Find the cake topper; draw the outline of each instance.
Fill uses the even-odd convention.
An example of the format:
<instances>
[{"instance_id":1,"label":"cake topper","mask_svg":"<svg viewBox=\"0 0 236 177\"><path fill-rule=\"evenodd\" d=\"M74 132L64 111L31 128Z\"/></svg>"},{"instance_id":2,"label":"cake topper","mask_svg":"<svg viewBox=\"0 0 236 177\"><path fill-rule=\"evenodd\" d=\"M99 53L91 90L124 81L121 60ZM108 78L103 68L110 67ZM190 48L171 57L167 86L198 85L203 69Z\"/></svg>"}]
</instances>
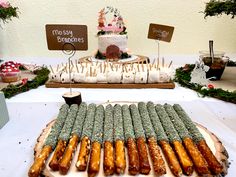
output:
<instances>
[{"instance_id":1,"label":"cake topper","mask_svg":"<svg viewBox=\"0 0 236 177\"><path fill-rule=\"evenodd\" d=\"M98 35L109 33L115 33L122 34L126 34L126 28L124 23L123 18L120 14L119 10L116 8L109 6L107 6L99 11L98 20L98 31L99 29ZM107 13L108 14L110 14L111 19L106 18Z\"/></svg>"}]
</instances>

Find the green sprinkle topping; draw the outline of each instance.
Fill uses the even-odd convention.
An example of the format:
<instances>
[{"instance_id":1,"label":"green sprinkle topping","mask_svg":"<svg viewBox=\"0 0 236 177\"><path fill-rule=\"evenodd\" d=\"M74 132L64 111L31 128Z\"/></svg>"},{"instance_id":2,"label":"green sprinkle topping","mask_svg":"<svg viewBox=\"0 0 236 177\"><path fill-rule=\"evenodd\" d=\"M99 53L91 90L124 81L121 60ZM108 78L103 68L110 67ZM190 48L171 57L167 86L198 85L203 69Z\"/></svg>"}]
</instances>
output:
<instances>
[{"instance_id":1,"label":"green sprinkle topping","mask_svg":"<svg viewBox=\"0 0 236 177\"><path fill-rule=\"evenodd\" d=\"M84 102L82 102L79 107L76 119L72 130L72 134L76 134L79 138L81 135L83 126L86 114L87 108L87 104Z\"/></svg>"},{"instance_id":2,"label":"green sprinkle topping","mask_svg":"<svg viewBox=\"0 0 236 177\"><path fill-rule=\"evenodd\" d=\"M104 113L104 109L103 105L99 105L98 107L97 105L95 116L93 131L92 138L92 142L94 142L95 141L100 143L101 145L103 141L103 129Z\"/></svg>"},{"instance_id":3,"label":"green sprinkle topping","mask_svg":"<svg viewBox=\"0 0 236 177\"><path fill-rule=\"evenodd\" d=\"M58 139L58 137L63 126L67 116L69 108L69 105L65 104L61 106L58 116L53 126L52 127L50 132L44 144L44 146L48 145L52 147L52 149L55 149Z\"/></svg>"},{"instance_id":4,"label":"green sprinkle topping","mask_svg":"<svg viewBox=\"0 0 236 177\"><path fill-rule=\"evenodd\" d=\"M179 137L178 133L175 129L166 112L163 106L159 104L157 104L156 107L156 111L159 117L163 127L168 137L170 142L172 143L174 141L181 141L180 137Z\"/></svg>"},{"instance_id":5,"label":"green sprinkle topping","mask_svg":"<svg viewBox=\"0 0 236 177\"><path fill-rule=\"evenodd\" d=\"M92 103L88 105L88 108L86 116L83 127L82 136L81 136L82 138L86 136L91 140L92 133L93 129L94 119L95 115L96 105L93 103Z\"/></svg>"},{"instance_id":6,"label":"green sprinkle topping","mask_svg":"<svg viewBox=\"0 0 236 177\"><path fill-rule=\"evenodd\" d=\"M123 122L124 124L124 131L125 141L126 141L130 138L135 139L134 131L133 126L132 119L131 117L129 108L127 104L123 105L122 106Z\"/></svg>"},{"instance_id":7,"label":"green sprinkle topping","mask_svg":"<svg viewBox=\"0 0 236 177\"><path fill-rule=\"evenodd\" d=\"M104 128L104 135L103 139L104 143L106 141L113 142L113 108L111 104L108 104L105 109L105 113Z\"/></svg>"},{"instance_id":8,"label":"green sprinkle topping","mask_svg":"<svg viewBox=\"0 0 236 177\"><path fill-rule=\"evenodd\" d=\"M139 102L138 105L139 112L141 116L143 128L144 128L146 137L149 138L153 137L156 138L156 135L153 128L148 112L146 105L144 102Z\"/></svg>"},{"instance_id":9,"label":"green sprinkle topping","mask_svg":"<svg viewBox=\"0 0 236 177\"><path fill-rule=\"evenodd\" d=\"M60 139L64 141L68 141L70 137L72 128L73 128L74 122L76 118L78 109L78 105L76 104L72 104L70 107L66 120L59 136L59 140Z\"/></svg>"},{"instance_id":10,"label":"green sprinkle topping","mask_svg":"<svg viewBox=\"0 0 236 177\"><path fill-rule=\"evenodd\" d=\"M142 121L140 116L139 111L136 105L135 104L131 104L129 107L130 109L131 115L133 122L134 130L136 139L140 138L141 137L145 138L145 135L144 130L142 125Z\"/></svg>"},{"instance_id":11,"label":"green sprinkle topping","mask_svg":"<svg viewBox=\"0 0 236 177\"><path fill-rule=\"evenodd\" d=\"M154 103L153 102L149 102L147 103L147 107L149 114L150 118L152 122L153 127L155 131L157 139L157 141L163 141L161 140L169 141L167 136L163 128L159 118L156 112Z\"/></svg>"},{"instance_id":12,"label":"green sprinkle topping","mask_svg":"<svg viewBox=\"0 0 236 177\"><path fill-rule=\"evenodd\" d=\"M172 106L168 104L165 104L164 107L166 111L169 116L169 118L177 131L179 135L182 140L185 138L192 138L189 133L184 124L179 117L178 114L177 114Z\"/></svg>"},{"instance_id":13,"label":"green sprinkle topping","mask_svg":"<svg viewBox=\"0 0 236 177\"><path fill-rule=\"evenodd\" d=\"M121 105L117 104L114 107L114 141L120 140L124 140L124 136L123 123L122 112Z\"/></svg>"},{"instance_id":14,"label":"green sprinkle topping","mask_svg":"<svg viewBox=\"0 0 236 177\"><path fill-rule=\"evenodd\" d=\"M176 112L177 113L179 117L185 125L185 126L188 130L192 137L195 142L196 143L197 143L201 140L205 140L204 139L203 135L200 132L196 126L196 125L187 114L179 104L174 104L173 107Z\"/></svg>"}]
</instances>

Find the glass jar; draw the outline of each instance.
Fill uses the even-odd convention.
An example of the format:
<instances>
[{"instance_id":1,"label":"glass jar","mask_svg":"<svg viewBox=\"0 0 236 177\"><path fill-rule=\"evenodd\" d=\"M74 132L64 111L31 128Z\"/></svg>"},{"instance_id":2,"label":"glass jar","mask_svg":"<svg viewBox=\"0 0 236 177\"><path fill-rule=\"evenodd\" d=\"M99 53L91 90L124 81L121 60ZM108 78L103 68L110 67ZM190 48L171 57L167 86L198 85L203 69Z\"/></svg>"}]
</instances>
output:
<instances>
[{"instance_id":1,"label":"glass jar","mask_svg":"<svg viewBox=\"0 0 236 177\"><path fill-rule=\"evenodd\" d=\"M225 52L220 51L216 51L215 50L214 55L213 59L210 55L209 51L201 51L199 52L200 56L200 60L206 65L210 67L209 71L206 72L206 77L210 79L211 80L220 80L226 65L229 59L229 57L225 56Z\"/></svg>"}]
</instances>

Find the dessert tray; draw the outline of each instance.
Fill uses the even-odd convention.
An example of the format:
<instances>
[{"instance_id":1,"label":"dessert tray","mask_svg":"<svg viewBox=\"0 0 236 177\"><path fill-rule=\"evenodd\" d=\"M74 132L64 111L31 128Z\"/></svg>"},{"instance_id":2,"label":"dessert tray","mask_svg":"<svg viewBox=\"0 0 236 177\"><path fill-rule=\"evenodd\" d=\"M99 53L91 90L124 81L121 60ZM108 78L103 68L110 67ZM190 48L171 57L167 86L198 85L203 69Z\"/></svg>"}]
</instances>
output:
<instances>
[{"instance_id":1,"label":"dessert tray","mask_svg":"<svg viewBox=\"0 0 236 177\"><path fill-rule=\"evenodd\" d=\"M91 160L94 152L93 148L93 144L97 139L99 143L99 137L94 138L92 137L92 143L88 140L90 144L88 148L91 153L87 164L87 170L85 167L84 171L78 171L76 166L78 157L80 153L83 142L82 136L73 156L70 167L67 173L62 175L58 170L54 171L49 167L49 163L55 154L55 152L51 154L46 162L45 168L42 170L42 174L47 177L57 177L66 176L70 177L79 176L105 176L109 175L116 176L120 176L121 173L123 177L124 176L135 175L141 172L134 173L130 167L131 164L134 163L130 157L129 140L126 139L127 132L125 133L126 129L125 122L128 120L123 118L124 124L124 133L125 139L122 140L129 144L122 144L125 148L125 165L126 167L122 174L119 170L118 173L110 174L105 175L103 167L105 162L104 161L104 155L105 157L104 148L105 144L102 145L100 157L100 165L98 165L99 169L97 173L93 173L93 171L91 171L89 166L91 166L89 161ZM197 129L200 133L196 133L193 137L193 139L200 136L206 141L207 145L210 149L214 156L217 160L221 167L220 174L215 175L220 175L224 176L227 174L228 164L228 155L226 150L221 142L215 134L211 132L205 127L197 123L193 123ZM137 124L138 119L134 121L135 114L132 113L136 110L136 106L139 112L143 105L153 104L150 102L146 104L142 102L138 103L124 102L123 103L119 102L118 103L112 102L114 103L107 103L102 105L105 110L105 117L106 115L106 110L109 106L113 107L114 115L114 132L113 129L111 135L114 135L114 148L119 146L115 143L121 139L117 139L116 134L117 134L116 129L119 129L119 121L117 115L117 107L121 106L123 111L123 105L127 105L131 113L133 121L134 127L135 136L140 133L137 129L141 126ZM43 130L38 139L34 149L35 153L35 160L40 154L43 146L45 146L45 142L56 120L52 120ZM182 166L183 175L180 173L173 174L173 169L170 169L169 161L165 153L166 152L158 139L160 147L160 155L163 159L166 172L165 174L160 171L158 172L163 173L157 176L161 176L169 177L176 176L185 176L186 171L185 171L182 163L180 169ZM144 157L148 159L150 165L148 173L141 175L146 176L155 176L157 175L154 164L153 157L153 152L149 143L149 139L147 142L144 141L144 145L148 149L147 153ZM176 106L173 106L166 104L165 105L157 105L156 109L159 115L157 108L159 106L161 110L163 107L170 116L168 109ZM168 125L163 125L163 118L160 118L163 127L166 134L167 134L170 141L173 134L168 134ZM187 176L196 177L200 176L196 171L195 162L194 165L194 170L192 174ZM176 150L175 141L174 139L171 146L175 154L179 154ZM144 122L142 126L146 133L146 137L149 137L148 132L150 133ZM110 130L107 129L108 133L104 132L103 135L104 139L108 136ZM180 107L180 112L176 109L177 114L181 117L181 111L185 112ZM204 174L207 176L214 176L212 173L212 169L209 164L209 168L212 174ZM96 124L96 114L95 117L94 127L98 126L100 125ZM93 136L96 135L96 131L93 127ZM136 139L137 147L142 145L138 144L139 139ZM143 119L143 115L140 111L140 118ZM87 117L85 118L83 126L85 126ZM205 157L204 152L200 151L201 154ZM92 111L89 107L92 105L88 105L88 110ZM196 142L195 147L200 148ZM100 105L95 105L97 110ZM106 116L103 123L106 124ZM178 129L179 136L181 136L181 134ZM143 149L140 151L145 154ZM140 170L142 167L141 162L140 164ZM178 158L179 163L181 163L179 157ZM167 118L166 123L170 120ZM188 145L185 144L186 150ZM106 126L104 124L104 131ZM152 123L153 127L156 126ZM113 153L116 153L115 149ZM184 145L184 140L182 138L183 142ZM175 128L176 130L179 128ZM139 159L141 158L139 155ZM89 112L86 113L89 114ZM214 163L215 162L209 162Z\"/></svg>"}]
</instances>

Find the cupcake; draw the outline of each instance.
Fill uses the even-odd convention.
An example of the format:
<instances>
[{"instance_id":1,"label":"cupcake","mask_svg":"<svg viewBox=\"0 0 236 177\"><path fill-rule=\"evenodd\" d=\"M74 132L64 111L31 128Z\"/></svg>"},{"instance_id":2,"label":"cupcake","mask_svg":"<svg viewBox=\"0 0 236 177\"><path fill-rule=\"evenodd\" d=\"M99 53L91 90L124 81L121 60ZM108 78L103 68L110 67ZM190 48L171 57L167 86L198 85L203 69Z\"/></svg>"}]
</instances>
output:
<instances>
[{"instance_id":1,"label":"cupcake","mask_svg":"<svg viewBox=\"0 0 236 177\"><path fill-rule=\"evenodd\" d=\"M10 61L8 62L7 62L1 65L0 70L0 75L2 79L2 82L10 83L11 82L15 82L19 80L20 79L20 75L21 73L19 69L20 64Z\"/></svg>"}]
</instances>

